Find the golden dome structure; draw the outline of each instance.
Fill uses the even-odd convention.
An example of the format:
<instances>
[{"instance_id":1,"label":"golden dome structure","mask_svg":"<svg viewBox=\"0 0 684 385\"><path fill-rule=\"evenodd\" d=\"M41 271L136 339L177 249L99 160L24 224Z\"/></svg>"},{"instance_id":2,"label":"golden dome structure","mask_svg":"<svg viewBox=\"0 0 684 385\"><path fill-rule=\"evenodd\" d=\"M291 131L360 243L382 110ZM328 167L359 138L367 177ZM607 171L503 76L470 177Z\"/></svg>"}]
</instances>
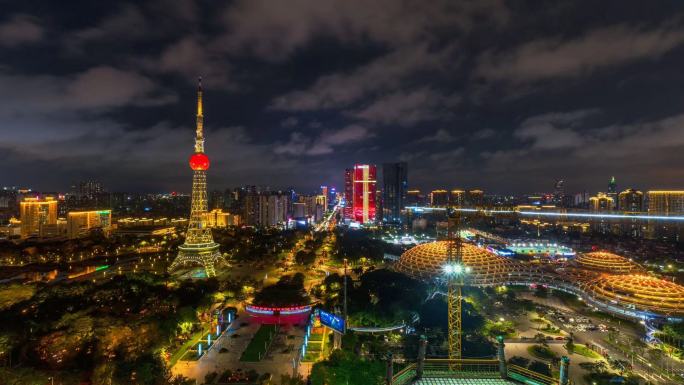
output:
<instances>
[{"instance_id":1,"label":"golden dome structure","mask_svg":"<svg viewBox=\"0 0 684 385\"><path fill-rule=\"evenodd\" d=\"M616 274L622 274L644 272L643 268L629 259L619 255L603 251L580 254L575 258L575 263L585 269Z\"/></svg>"},{"instance_id":2,"label":"golden dome structure","mask_svg":"<svg viewBox=\"0 0 684 385\"><path fill-rule=\"evenodd\" d=\"M465 276L466 284L478 286L499 285L507 282L509 274L517 266L516 262L510 260L473 245L463 242L462 247L462 263L467 272ZM448 243L454 241L437 241L418 245L404 252L395 266L397 270L415 279L422 280L440 280L444 278L444 267L447 262Z\"/></svg>"},{"instance_id":3,"label":"golden dome structure","mask_svg":"<svg viewBox=\"0 0 684 385\"><path fill-rule=\"evenodd\" d=\"M675 283L649 275L637 274L625 274L621 275L603 274L596 278L580 285L584 292L595 300L608 304L617 305L623 308L669 316L684 316L684 287Z\"/></svg>"}]
</instances>

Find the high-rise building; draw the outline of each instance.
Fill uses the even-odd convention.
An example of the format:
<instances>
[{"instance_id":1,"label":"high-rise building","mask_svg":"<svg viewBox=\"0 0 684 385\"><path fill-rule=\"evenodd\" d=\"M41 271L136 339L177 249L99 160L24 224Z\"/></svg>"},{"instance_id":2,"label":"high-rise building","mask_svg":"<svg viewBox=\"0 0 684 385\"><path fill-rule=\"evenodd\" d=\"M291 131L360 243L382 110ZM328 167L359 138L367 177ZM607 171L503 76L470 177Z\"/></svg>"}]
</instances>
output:
<instances>
[{"instance_id":1,"label":"high-rise building","mask_svg":"<svg viewBox=\"0 0 684 385\"><path fill-rule=\"evenodd\" d=\"M397 163L387 163L383 164L383 178L382 207L383 221L391 223L402 223L402 211L406 206L408 186L407 175L408 174L406 161Z\"/></svg>"},{"instance_id":2,"label":"high-rise building","mask_svg":"<svg viewBox=\"0 0 684 385\"><path fill-rule=\"evenodd\" d=\"M606 195L611 198L613 199L614 205L618 205L618 196L616 180L614 176L611 176L611 178L608 184L608 187Z\"/></svg>"},{"instance_id":3,"label":"high-rise building","mask_svg":"<svg viewBox=\"0 0 684 385\"><path fill-rule=\"evenodd\" d=\"M643 211L643 192L633 189L627 189L618 194L618 202L617 206L621 211L632 212L639 212Z\"/></svg>"},{"instance_id":4,"label":"high-rise building","mask_svg":"<svg viewBox=\"0 0 684 385\"><path fill-rule=\"evenodd\" d=\"M190 167L193 171L193 182L190 218L184 244L179 247L179 254L170 267L174 268L181 264L199 264L203 266L207 277L215 277L215 264L221 257L219 249L219 244L214 242L211 229L206 223L208 210L206 172L210 165L209 157L204 153L202 85L200 78L197 95L196 133L194 151L189 160Z\"/></svg>"},{"instance_id":5,"label":"high-rise building","mask_svg":"<svg viewBox=\"0 0 684 385\"><path fill-rule=\"evenodd\" d=\"M344 192L345 205L344 210L344 219L353 220L353 196L354 186L353 182L354 176L354 170L350 168L346 169L345 168L344 183L345 181Z\"/></svg>"},{"instance_id":6,"label":"high-rise building","mask_svg":"<svg viewBox=\"0 0 684 385\"><path fill-rule=\"evenodd\" d=\"M78 187L78 195L80 199L86 199L93 200L100 194L104 192L104 189L101 182L94 180L87 180L79 182Z\"/></svg>"},{"instance_id":7,"label":"high-rise building","mask_svg":"<svg viewBox=\"0 0 684 385\"><path fill-rule=\"evenodd\" d=\"M106 237L111 233L111 210L91 210L89 211L72 211L67 214L67 236L71 239L87 236L92 230L97 229L101 230Z\"/></svg>"},{"instance_id":8,"label":"high-rise building","mask_svg":"<svg viewBox=\"0 0 684 385\"><path fill-rule=\"evenodd\" d=\"M338 199L338 195L335 187L334 186L329 188L328 199L327 198L328 205L325 210L332 210L332 209L336 203L337 199Z\"/></svg>"},{"instance_id":9,"label":"high-rise building","mask_svg":"<svg viewBox=\"0 0 684 385\"><path fill-rule=\"evenodd\" d=\"M259 193L255 190L249 189L245 189L243 194L241 198L242 217L244 218L244 224L251 226L255 226L259 225L260 217L260 197Z\"/></svg>"},{"instance_id":10,"label":"high-rise building","mask_svg":"<svg viewBox=\"0 0 684 385\"><path fill-rule=\"evenodd\" d=\"M555 204L558 206L562 206L565 198L564 180L557 180L554 185L553 202Z\"/></svg>"},{"instance_id":11,"label":"high-rise building","mask_svg":"<svg viewBox=\"0 0 684 385\"><path fill-rule=\"evenodd\" d=\"M613 210L615 206L615 202L612 197L608 196L606 193L600 192L597 195L589 198L589 208L593 211L609 211Z\"/></svg>"},{"instance_id":12,"label":"high-rise building","mask_svg":"<svg viewBox=\"0 0 684 385\"><path fill-rule=\"evenodd\" d=\"M262 193L259 197L259 220L258 225L266 227L272 227L286 224L288 218L289 196L281 193L272 192L274 193Z\"/></svg>"},{"instance_id":13,"label":"high-rise building","mask_svg":"<svg viewBox=\"0 0 684 385\"><path fill-rule=\"evenodd\" d=\"M425 197L421 192L420 190L408 190L407 193L407 206L424 206L426 202Z\"/></svg>"},{"instance_id":14,"label":"high-rise building","mask_svg":"<svg viewBox=\"0 0 684 385\"><path fill-rule=\"evenodd\" d=\"M318 203L322 204L326 211L328 208L329 190L327 186L321 186L321 194L319 195L323 201Z\"/></svg>"},{"instance_id":15,"label":"high-rise building","mask_svg":"<svg viewBox=\"0 0 684 385\"><path fill-rule=\"evenodd\" d=\"M647 191L648 211L649 215L660 215L664 216L675 215L684 215L684 190L659 190L657 191ZM648 227L648 236L653 239L658 238L680 241L684 239L684 225L680 222L669 222L654 220L649 220Z\"/></svg>"},{"instance_id":16,"label":"high-rise building","mask_svg":"<svg viewBox=\"0 0 684 385\"><path fill-rule=\"evenodd\" d=\"M4 187L0 192L0 224L4 224L10 220L10 218L17 216L19 211L18 198L17 190L13 188L8 188Z\"/></svg>"},{"instance_id":17,"label":"high-rise building","mask_svg":"<svg viewBox=\"0 0 684 385\"><path fill-rule=\"evenodd\" d=\"M430 196L430 205L433 207L446 207L448 204L449 195L448 197L448 191L443 189L440 189L431 191Z\"/></svg>"},{"instance_id":18,"label":"high-rise building","mask_svg":"<svg viewBox=\"0 0 684 385\"><path fill-rule=\"evenodd\" d=\"M451 190L449 198L450 200L450 205L458 207L463 206L465 203L465 190L455 189Z\"/></svg>"},{"instance_id":19,"label":"high-rise building","mask_svg":"<svg viewBox=\"0 0 684 385\"><path fill-rule=\"evenodd\" d=\"M355 164L353 171L353 200L352 204L353 210L353 220L362 223L370 223L376 220L376 166L367 164Z\"/></svg>"},{"instance_id":20,"label":"high-rise building","mask_svg":"<svg viewBox=\"0 0 684 385\"><path fill-rule=\"evenodd\" d=\"M585 191L584 191L580 193L576 193L574 196L573 203L574 207L585 208L587 205L589 201L589 194Z\"/></svg>"},{"instance_id":21,"label":"high-rise building","mask_svg":"<svg viewBox=\"0 0 684 385\"><path fill-rule=\"evenodd\" d=\"M466 203L472 207L483 207L484 205L484 193L482 190L476 189L471 189L473 190L468 190L466 194Z\"/></svg>"},{"instance_id":22,"label":"high-rise building","mask_svg":"<svg viewBox=\"0 0 684 385\"><path fill-rule=\"evenodd\" d=\"M214 209L223 209L225 206L225 197L224 193L218 190L214 190L210 193L209 202L209 208L213 210Z\"/></svg>"},{"instance_id":23,"label":"high-rise building","mask_svg":"<svg viewBox=\"0 0 684 385\"><path fill-rule=\"evenodd\" d=\"M55 234L57 226L57 200L53 197L47 196L43 198L37 197L26 197L20 203L20 222L21 220L20 232L21 238L26 238L36 236L42 237Z\"/></svg>"}]
</instances>

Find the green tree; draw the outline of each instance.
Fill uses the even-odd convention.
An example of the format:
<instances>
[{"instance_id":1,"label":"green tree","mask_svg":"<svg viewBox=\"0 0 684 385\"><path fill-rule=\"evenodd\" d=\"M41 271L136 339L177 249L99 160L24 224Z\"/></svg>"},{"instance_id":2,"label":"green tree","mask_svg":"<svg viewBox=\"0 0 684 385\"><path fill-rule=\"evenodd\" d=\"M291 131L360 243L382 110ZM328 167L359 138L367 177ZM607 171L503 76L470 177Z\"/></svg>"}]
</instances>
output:
<instances>
[{"instance_id":1,"label":"green tree","mask_svg":"<svg viewBox=\"0 0 684 385\"><path fill-rule=\"evenodd\" d=\"M534 360L536 361L533 361L529 364L528 369L533 371L547 376L551 376L552 374L549 364L539 361Z\"/></svg>"}]
</instances>

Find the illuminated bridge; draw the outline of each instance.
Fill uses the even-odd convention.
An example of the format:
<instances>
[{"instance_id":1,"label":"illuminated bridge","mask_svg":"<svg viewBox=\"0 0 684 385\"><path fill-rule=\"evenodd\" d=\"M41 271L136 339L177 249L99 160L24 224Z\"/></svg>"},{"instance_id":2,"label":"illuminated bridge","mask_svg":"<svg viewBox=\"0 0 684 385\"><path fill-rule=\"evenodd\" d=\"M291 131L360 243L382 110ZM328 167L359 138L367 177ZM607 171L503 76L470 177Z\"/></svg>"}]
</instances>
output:
<instances>
[{"instance_id":1,"label":"illuminated bridge","mask_svg":"<svg viewBox=\"0 0 684 385\"><path fill-rule=\"evenodd\" d=\"M542 265L514 260L498 255L471 244L464 243L462 248L463 252L463 264L466 270L465 285L481 287L490 286L540 284L577 295L589 304L602 310L622 317L639 320L654 319L684 320L684 286L647 274L643 268L631 260L615 254L603 252L581 254L566 263L550 265ZM436 283L440 285L445 284L443 266L446 265L448 241L437 241L416 246L403 253L394 267L398 271L416 279Z\"/></svg>"}]
</instances>

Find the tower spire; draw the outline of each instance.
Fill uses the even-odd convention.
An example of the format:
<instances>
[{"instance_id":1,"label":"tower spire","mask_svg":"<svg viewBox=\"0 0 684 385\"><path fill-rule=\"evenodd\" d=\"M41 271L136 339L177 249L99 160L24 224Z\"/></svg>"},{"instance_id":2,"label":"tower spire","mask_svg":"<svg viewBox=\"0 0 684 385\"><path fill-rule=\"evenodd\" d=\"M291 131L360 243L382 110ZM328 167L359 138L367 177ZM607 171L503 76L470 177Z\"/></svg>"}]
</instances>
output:
<instances>
[{"instance_id":1,"label":"tower spire","mask_svg":"<svg viewBox=\"0 0 684 385\"><path fill-rule=\"evenodd\" d=\"M204 151L203 124L203 102L202 97L203 93L202 84L202 79L201 75L198 79L197 102L196 128L195 151L197 153L203 153Z\"/></svg>"},{"instance_id":2,"label":"tower spire","mask_svg":"<svg viewBox=\"0 0 684 385\"><path fill-rule=\"evenodd\" d=\"M179 254L170 267L171 269L188 264L200 264L204 266L207 277L213 277L216 273L214 264L222 259L219 249L219 244L214 242L211 229L208 223L207 180L207 171L210 165L209 157L204 152L202 87L201 76L198 80L197 99L196 132L194 153L190 156L189 165L193 172L193 178L190 216L184 244L178 247Z\"/></svg>"}]
</instances>

